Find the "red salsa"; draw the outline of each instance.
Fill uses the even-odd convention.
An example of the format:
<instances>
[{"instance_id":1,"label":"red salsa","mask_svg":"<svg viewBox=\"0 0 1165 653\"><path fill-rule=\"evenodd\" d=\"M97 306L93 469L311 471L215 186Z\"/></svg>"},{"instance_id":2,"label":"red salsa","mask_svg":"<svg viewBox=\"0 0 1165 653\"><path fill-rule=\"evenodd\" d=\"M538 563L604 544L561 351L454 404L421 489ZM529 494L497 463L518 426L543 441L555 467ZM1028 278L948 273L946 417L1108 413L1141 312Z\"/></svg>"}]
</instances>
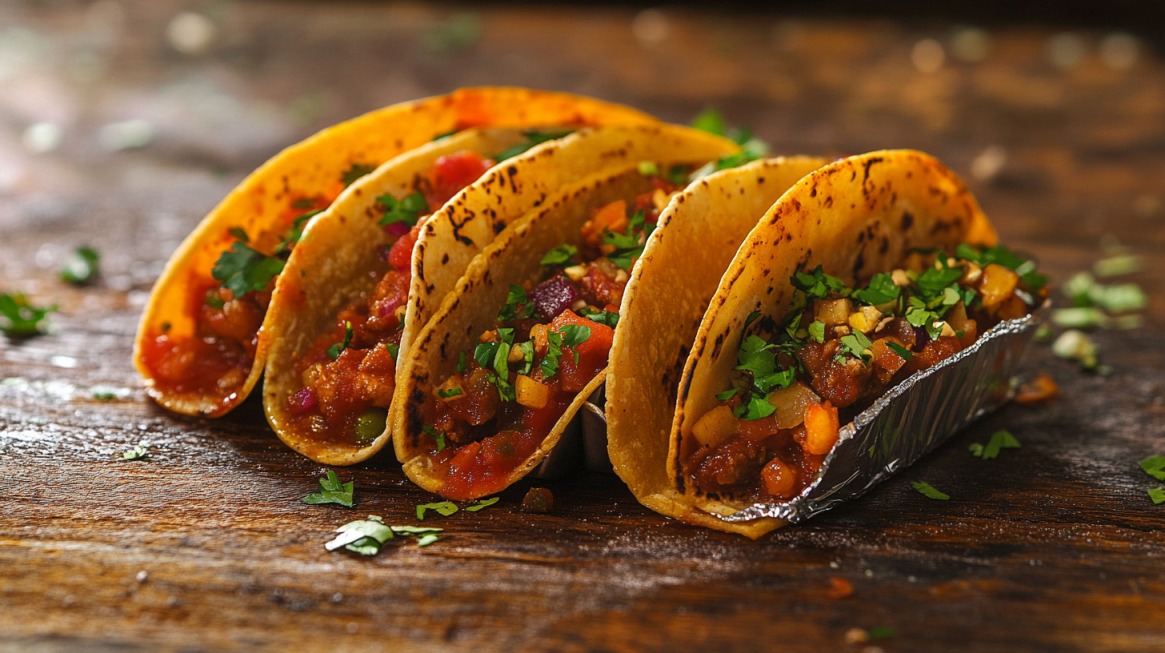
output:
<instances>
[{"instance_id":1,"label":"red salsa","mask_svg":"<svg viewBox=\"0 0 1165 653\"><path fill-rule=\"evenodd\" d=\"M395 385L396 360L411 279L411 256L421 227L433 208L439 207L490 169L495 162L471 151L459 151L438 158L426 176L418 178L416 192L400 199L388 195L377 198L384 215L380 222L390 236L397 238L382 250L380 265L368 272L375 285L340 311L332 328L320 335L295 367L304 385L288 398L289 428L310 436L314 442L362 446L369 444L383 432Z\"/></svg>"},{"instance_id":2,"label":"red salsa","mask_svg":"<svg viewBox=\"0 0 1165 653\"><path fill-rule=\"evenodd\" d=\"M1046 279L1035 272L1035 264L999 246L983 249L960 244L952 258L941 252L912 252L900 268L873 276L864 286L852 288L818 268L810 272L797 272L790 281L796 289L794 304L783 323L755 318L746 327L730 386L716 396L721 402L695 422L681 454L684 482L701 494L752 501L791 500L810 483L839 438L839 427L894 384L972 345L979 335L1001 321L1024 316L1047 296Z\"/></svg>"},{"instance_id":3,"label":"red salsa","mask_svg":"<svg viewBox=\"0 0 1165 653\"><path fill-rule=\"evenodd\" d=\"M662 209L680 184L649 174L650 190L627 200L617 200L596 209L582 228L577 244L563 243L542 256L542 274L520 286L514 284L493 328L481 334L474 350L460 353L456 372L432 389L420 410L424 422L422 446L427 447L434 472L443 481L438 493L453 499L470 499L503 490L514 470L537 450L574 399L606 366L628 273L641 253ZM686 168L672 173L686 177Z\"/></svg>"}]
</instances>

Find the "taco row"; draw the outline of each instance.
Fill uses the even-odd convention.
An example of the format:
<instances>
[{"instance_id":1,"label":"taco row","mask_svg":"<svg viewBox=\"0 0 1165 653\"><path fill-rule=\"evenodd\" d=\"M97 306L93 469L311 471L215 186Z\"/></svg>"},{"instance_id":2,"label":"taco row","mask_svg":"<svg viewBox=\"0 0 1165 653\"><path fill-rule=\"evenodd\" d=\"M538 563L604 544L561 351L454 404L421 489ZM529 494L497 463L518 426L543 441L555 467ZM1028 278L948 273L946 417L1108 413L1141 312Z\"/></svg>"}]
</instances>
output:
<instances>
[{"instance_id":1,"label":"taco row","mask_svg":"<svg viewBox=\"0 0 1165 653\"><path fill-rule=\"evenodd\" d=\"M242 402L264 374L263 402L268 421L285 444L315 461L336 465L360 463L391 443L408 477L423 488L453 499L473 499L502 491L542 463L592 392L605 383L608 451L614 469L644 506L688 522L756 537L780 525L775 519L729 522L723 518L753 504L790 499L806 487L839 437L839 426L887 388L968 346L994 323L1027 314L1044 292L1029 263L996 246L994 230L956 176L931 157L912 151L883 151L832 162L808 156L753 160L729 138L659 121L629 108L571 95L510 88L475 88L379 110L323 132L282 152L243 181L182 244L156 285L135 341L135 362L156 402L178 413L218 417Z\"/></svg>"}]
</instances>

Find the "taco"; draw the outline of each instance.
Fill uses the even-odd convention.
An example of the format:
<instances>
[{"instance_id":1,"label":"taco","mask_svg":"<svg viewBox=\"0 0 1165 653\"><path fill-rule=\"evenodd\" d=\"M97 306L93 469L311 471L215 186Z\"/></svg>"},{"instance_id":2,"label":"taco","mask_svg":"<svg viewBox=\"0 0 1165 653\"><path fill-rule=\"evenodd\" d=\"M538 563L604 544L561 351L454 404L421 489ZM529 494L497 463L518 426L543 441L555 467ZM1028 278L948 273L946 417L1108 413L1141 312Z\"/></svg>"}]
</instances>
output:
<instances>
[{"instance_id":1,"label":"taco","mask_svg":"<svg viewBox=\"0 0 1165 653\"><path fill-rule=\"evenodd\" d=\"M388 163L344 194L304 232L276 287L269 310L269 349L263 400L268 420L281 439L314 460L328 464L354 464L372 455L387 442L386 416L395 388L396 360L409 349L407 300L418 323L452 289L473 256L505 230L506 226L540 204L549 193L607 176L628 157L670 157L685 154L690 141L649 128L634 132L612 129L585 130L574 136L560 130L469 130L413 150ZM523 154L510 156L534 141L542 143Z\"/></svg>"},{"instance_id":2,"label":"taco","mask_svg":"<svg viewBox=\"0 0 1165 653\"><path fill-rule=\"evenodd\" d=\"M514 88L471 88L444 95L391 106L331 127L281 152L251 174L213 209L175 252L154 287L135 338L134 360L152 398L165 408L183 414L220 417L244 400L261 375L269 341L262 336L272 289L306 224L336 199L343 190L387 160L448 133L473 127L531 127L545 125L579 126L612 123L649 123L655 120L633 109L578 96Z\"/></svg>"},{"instance_id":3,"label":"taco","mask_svg":"<svg viewBox=\"0 0 1165 653\"><path fill-rule=\"evenodd\" d=\"M666 513L702 525L757 537L783 524L773 517L731 522L718 519L759 504L774 504L794 498L807 486L838 441L840 427L894 384L965 349L996 323L1026 315L1047 293L1032 263L996 245L996 233L958 177L932 157L915 151L881 151L841 160L819 169L797 183L770 209L737 252L703 318L679 383L666 463L669 484L675 500Z\"/></svg>"},{"instance_id":4,"label":"taco","mask_svg":"<svg viewBox=\"0 0 1165 653\"><path fill-rule=\"evenodd\" d=\"M631 273L621 305L619 327L613 339L605 391L608 453L614 470L642 504L666 515L688 514L688 521L720 522L714 517L687 510L668 479L666 465L669 433L675 408L675 397L683 368L702 316L740 244L777 199L803 177L826 164L827 160L809 157L763 159L737 168L719 171L690 184L661 214L658 228L666 237L649 239L639 263Z\"/></svg>"},{"instance_id":5,"label":"taco","mask_svg":"<svg viewBox=\"0 0 1165 653\"><path fill-rule=\"evenodd\" d=\"M604 127L564 139L556 148L585 148L588 141L619 144L606 157L622 166L616 171L594 176L562 189L512 226L472 260L464 276L415 339L397 374L399 384L390 414L395 451L408 477L425 489L453 499L470 499L501 491L534 468L555 445L583 402L602 383L626 281L662 211L700 165L741 151L731 141L683 126Z\"/></svg>"}]
</instances>

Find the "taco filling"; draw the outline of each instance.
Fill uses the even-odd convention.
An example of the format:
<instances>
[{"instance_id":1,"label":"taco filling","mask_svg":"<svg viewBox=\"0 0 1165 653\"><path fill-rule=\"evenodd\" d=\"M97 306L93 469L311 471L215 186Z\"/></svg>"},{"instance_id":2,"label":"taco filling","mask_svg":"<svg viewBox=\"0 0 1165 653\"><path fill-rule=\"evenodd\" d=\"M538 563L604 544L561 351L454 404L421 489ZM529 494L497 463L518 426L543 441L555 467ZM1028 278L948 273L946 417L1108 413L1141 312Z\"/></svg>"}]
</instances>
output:
<instances>
[{"instance_id":1,"label":"taco filling","mask_svg":"<svg viewBox=\"0 0 1165 653\"><path fill-rule=\"evenodd\" d=\"M458 353L457 370L432 388L419 411L423 420L421 448L427 449L440 494L453 498L468 498L502 490L509 482L510 474L536 451L575 398L605 369L628 274L671 196L683 188L691 167L675 166L662 175L654 164L642 164L639 171L649 176L650 190L630 198L611 201L596 209L582 228L578 244L563 243L542 256L540 276L510 288L506 302L497 315L494 327L480 334L475 349Z\"/></svg>"},{"instance_id":2,"label":"taco filling","mask_svg":"<svg viewBox=\"0 0 1165 653\"><path fill-rule=\"evenodd\" d=\"M1035 272L1035 264L1000 246L984 248L962 244L949 256L941 251L912 251L897 269L873 275L863 286L851 287L818 268L795 273L789 281L795 289L792 307L781 322L754 314L746 325L730 386L716 395L719 403L695 421L681 457L683 481L699 494L755 502L788 500L799 494L812 480L839 437L839 428L894 384L970 346L982 334L1001 321L1024 316L1047 297L1046 279Z\"/></svg>"},{"instance_id":3,"label":"taco filling","mask_svg":"<svg viewBox=\"0 0 1165 653\"><path fill-rule=\"evenodd\" d=\"M179 337L170 335L167 322L147 333L142 345L142 362L149 371L158 393L195 393L228 396L242 389L255 361L259 330L266 314L276 280L309 220L329 206L346 187L373 170L373 166L354 162L328 192L310 196L292 194L286 209L277 221L281 228L251 234L241 227L230 227L222 235L222 241L231 243L222 252L208 275L203 270L191 270L189 303L185 310L195 326L191 335Z\"/></svg>"},{"instance_id":4,"label":"taco filling","mask_svg":"<svg viewBox=\"0 0 1165 653\"><path fill-rule=\"evenodd\" d=\"M316 442L367 445L384 431L387 412L395 387L396 356L401 337L402 319L410 285L412 251L426 218L461 190L478 179L499 160L514 155L509 149L490 159L468 149L440 156L427 174L417 180L417 191L399 198L387 194L377 198L378 208L384 213L378 222L394 240L383 246L377 267L366 273L378 281L370 292L352 302L340 311L333 328L320 335L298 363L295 370L304 385L287 399L290 420L286 427L309 434Z\"/></svg>"}]
</instances>

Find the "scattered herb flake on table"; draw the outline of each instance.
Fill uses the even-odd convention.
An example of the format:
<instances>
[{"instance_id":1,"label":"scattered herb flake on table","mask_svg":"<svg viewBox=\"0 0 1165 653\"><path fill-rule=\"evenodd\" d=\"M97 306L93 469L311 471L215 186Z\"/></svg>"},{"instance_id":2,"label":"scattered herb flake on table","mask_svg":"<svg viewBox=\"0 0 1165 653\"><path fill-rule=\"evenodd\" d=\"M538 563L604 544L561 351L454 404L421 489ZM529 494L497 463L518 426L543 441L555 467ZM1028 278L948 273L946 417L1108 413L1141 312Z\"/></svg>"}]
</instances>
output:
<instances>
[{"instance_id":1,"label":"scattered herb flake on table","mask_svg":"<svg viewBox=\"0 0 1165 653\"><path fill-rule=\"evenodd\" d=\"M146 461L150 459L150 453L146 447L140 444L139 444L122 453L122 459L126 461L132 461L139 460Z\"/></svg>"},{"instance_id":2,"label":"scattered herb flake on table","mask_svg":"<svg viewBox=\"0 0 1165 653\"><path fill-rule=\"evenodd\" d=\"M1152 455L1140 461L1138 466L1144 471L1155 479L1165 481L1165 456L1159 455Z\"/></svg>"},{"instance_id":3,"label":"scattered herb flake on table","mask_svg":"<svg viewBox=\"0 0 1165 653\"><path fill-rule=\"evenodd\" d=\"M77 247L60 272L60 278L67 283L75 285L85 285L96 279L99 274L100 253L95 249L88 247Z\"/></svg>"},{"instance_id":4,"label":"scattered herb flake on table","mask_svg":"<svg viewBox=\"0 0 1165 653\"><path fill-rule=\"evenodd\" d=\"M928 498L936 500L949 500L950 496L935 488L925 481L914 481L911 484L914 489Z\"/></svg>"},{"instance_id":5,"label":"scattered herb flake on table","mask_svg":"<svg viewBox=\"0 0 1165 653\"><path fill-rule=\"evenodd\" d=\"M407 526L386 526L380 516L370 515L367 519L352 521L336 529L337 536L325 544L325 550L334 551L340 548L362 555L371 556L378 554L383 545L390 540L403 537L415 537L419 546L427 546L437 541L444 530L440 528Z\"/></svg>"},{"instance_id":6,"label":"scattered herb flake on table","mask_svg":"<svg viewBox=\"0 0 1165 653\"><path fill-rule=\"evenodd\" d=\"M984 460L988 460L996 458L1002 449L1007 449L1020 448L1021 444L1010 431L1000 430L992 434L986 445L975 443L970 445L969 449L973 455Z\"/></svg>"},{"instance_id":7,"label":"scattered herb flake on table","mask_svg":"<svg viewBox=\"0 0 1165 653\"><path fill-rule=\"evenodd\" d=\"M302 498L303 503L311 505L336 504L350 508L354 506L353 492L355 487L353 482L342 483L335 472L329 469L324 477L318 480L320 491L309 494Z\"/></svg>"},{"instance_id":8,"label":"scattered herb flake on table","mask_svg":"<svg viewBox=\"0 0 1165 653\"><path fill-rule=\"evenodd\" d=\"M416 507L416 517L418 521L424 521L426 512L430 510L434 511L443 516L450 516L456 513L459 509L457 505L450 501L442 501L433 503L421 504Z\"/></svg>"},{"instance_id":9,"label":"scattered herb flake on table","mask_svg":"<svg viewBox=\"0 0 1165 653\"><path fill-rule=\"evenodd\" d=\"M1154 505L1165 503L1165 487L1158 487L1156 488L1148 489L1147 492Z\"/></svg>"},{"instance_id":10,"label":"scattered herb flake on table","mask_svg":"<svg viewBox=\"0 0 1165 653\"><path fill-rule=\"evenodd\" d=\"M500 499L499 497L491 497L489 498L479 499L472 504L465 507L464 510L468 512L476 512L497 503Z\"/></svg>"},{"instance_id":11,"label":"scattered herb flake on table","mask_svg":"<svg viewBox=\"0 0 1165 653\"><path fill-rule=\"evenodd\" d=\"M0 293L0 332L10 337L28 337L44 333L47 326L45 319L48 313L58 310L56 305L44 306L36 306L30 303L27 296L23 293Z\"/></svg>"}]
</instances>

